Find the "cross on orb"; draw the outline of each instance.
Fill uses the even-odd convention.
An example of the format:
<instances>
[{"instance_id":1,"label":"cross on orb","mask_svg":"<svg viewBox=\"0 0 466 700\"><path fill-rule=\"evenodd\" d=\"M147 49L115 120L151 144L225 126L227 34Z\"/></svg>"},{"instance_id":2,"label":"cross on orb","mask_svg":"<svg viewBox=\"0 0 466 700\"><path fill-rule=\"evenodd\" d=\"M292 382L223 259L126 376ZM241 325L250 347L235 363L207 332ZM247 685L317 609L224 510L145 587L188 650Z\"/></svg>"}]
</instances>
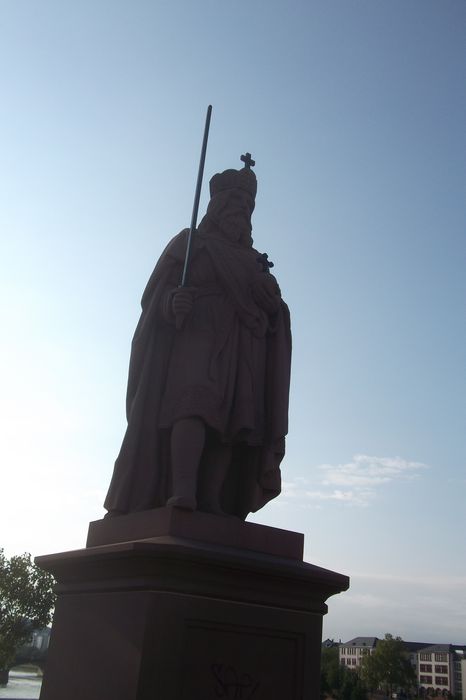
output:
<instances>
[{"instance_id":1,"label":"cross on orb","mask_svg":"<svg viewBox=\"0 0 466 700\"><path fill-rule=\"evenodd\" d=\"M262 271L265 272L270 272L270 268L274 267L274 263L268 260L268 255L267 253L263 253L257 258L257 262L262 265Z\"/></svg>"},{"instance_id":2,"label":"cross on orb","mask_svg":"<svg viewBox=\"0 0 466 700\"><path fill-rule=\"evenodd\" d=\"M255 166L255 162L252 158L250 153L248 151L245 155L241 155L240 160L245 163L245 168L250 170L251 166Z\"/></svg>"}]
</instances>

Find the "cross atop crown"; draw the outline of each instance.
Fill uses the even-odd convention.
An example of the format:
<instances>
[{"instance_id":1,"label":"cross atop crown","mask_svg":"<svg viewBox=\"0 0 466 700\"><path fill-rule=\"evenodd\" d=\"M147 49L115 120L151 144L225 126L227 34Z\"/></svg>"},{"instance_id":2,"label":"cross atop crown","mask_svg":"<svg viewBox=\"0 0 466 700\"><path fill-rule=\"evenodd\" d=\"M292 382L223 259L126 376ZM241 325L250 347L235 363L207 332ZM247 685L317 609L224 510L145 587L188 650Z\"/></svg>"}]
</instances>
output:
<instances>
[{"instance_id":1,"label":"cross atop crown","mask_svg":"<svg viewBox=\"0 0 466 700\"><path fill-rule=\"evenodd\" d=\"M245 163L245 168L250 170L251 166L255 166L255 162L252 158L250 153L249 152L245 153L247 154L241 155L240 160Z\"/></svg>"}]
</instances>

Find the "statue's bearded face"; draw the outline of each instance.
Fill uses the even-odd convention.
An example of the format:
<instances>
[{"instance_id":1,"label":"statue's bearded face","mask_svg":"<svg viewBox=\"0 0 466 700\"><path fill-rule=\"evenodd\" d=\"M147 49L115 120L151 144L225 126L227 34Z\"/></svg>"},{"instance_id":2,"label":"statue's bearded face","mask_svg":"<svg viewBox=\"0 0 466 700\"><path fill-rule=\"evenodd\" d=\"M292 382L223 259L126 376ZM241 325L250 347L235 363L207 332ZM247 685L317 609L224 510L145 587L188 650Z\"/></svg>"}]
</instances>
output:
<instances>
[{"instance_id":1,"label":"statue's bearded face","mask_svg":"<svg viewBox=\"0 0 466 700\"><path fill-rule=\"evenodd\" d=\"M213 219L220 230L229 240L240 241L246 241L250 239L251 232L252 228L251 223L251 217L254 207L254 201L251 195L246 191L239 189L230 189L220 192L212 198L208 208L208 214Z\"/></svg>"}]
</instances>

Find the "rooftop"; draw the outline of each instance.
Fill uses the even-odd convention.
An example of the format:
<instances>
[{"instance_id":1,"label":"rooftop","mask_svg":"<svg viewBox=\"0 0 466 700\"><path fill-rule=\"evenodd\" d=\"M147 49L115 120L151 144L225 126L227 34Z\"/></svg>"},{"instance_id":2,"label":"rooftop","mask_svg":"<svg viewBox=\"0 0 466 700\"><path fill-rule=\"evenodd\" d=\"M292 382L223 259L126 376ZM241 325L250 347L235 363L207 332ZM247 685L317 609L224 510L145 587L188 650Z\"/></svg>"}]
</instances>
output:
<instances>
[{"instance_id":1,"label":"rooftop","mask_svg":"<svg viewBox=\"0 0 466 700\"><path fill-rule=\"evenodd\" d=\"M367 647L374 648L379 640L377 637L357 637L353 639L339 645L340 646L346 646Z\"/></svg>"}]
</instances>

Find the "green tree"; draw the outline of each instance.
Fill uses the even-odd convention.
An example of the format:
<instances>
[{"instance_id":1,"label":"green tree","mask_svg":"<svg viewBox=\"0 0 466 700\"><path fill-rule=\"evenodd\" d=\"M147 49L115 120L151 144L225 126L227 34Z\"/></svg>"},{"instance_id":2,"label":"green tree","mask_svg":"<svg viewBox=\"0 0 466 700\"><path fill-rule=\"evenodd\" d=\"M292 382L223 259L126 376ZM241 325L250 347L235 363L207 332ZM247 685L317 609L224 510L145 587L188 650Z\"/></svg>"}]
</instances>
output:
<instances>
[{"instance_id":1,"label":"green tree","mask_svg":"<svg viewBox=\"0 0 466 700\"><path fill-rule=\"evenodd\" d=\"M331 695L340 689L342 682L343 670L339 662L339 651L338 646L324 648L322 649L321 658L321 695Z\"/></svg>"},{"instance_id":2,"label":"green tree","mask_svg":"<svg viewBox=\"0 0 466 700\"><path fill-rule=\"evenodd\" d=\"M55 595L52 589L54 581L51 575L37 567L31 559L31 555L26 553L18 556L12 556L9 560L4 554L4 550L0 548L0 671L7 671L15 655L16 648L28 641L33 628L46 626L52 620L52 611L55 601Z\"/></svg>"},{"instance_id":3,"label":"green tree","mask_svg":"<svg viewBox=\"0 0 466 700\"><path fill-rule=\"evenodd\" d=\"M354 670L343 668L343 682L338 697L342 700L366 700L367 696L367 690L363 681L356 670Z\"/></svg>"},{"instance_id":4,"label":"green tree","mask_svg":"<svg viewBox=\"0 0 466 700\"><path fill-rule=\"evenodd\" d=\"M371 690L382 688L391 695L395 689L401 688L407 691L416 684L416 675L405 650L403 640L399 637L394 637L390 634L386 634L383 640L378 642L373 653L364 657L361 664L361 676Z\"/></svg>"},{"instance_id":5,"label":"green tree","mask_svg":"<svg viewBox=\"0 0 466 700\"><path fill-rule=\"evenodd\" d=\"M339 650L336 645L335 647L323 648L321 658L321 696L329 695L340 700L365 700L367 696L367 692L364 683L355 670L351 670L340 664L339 655Z\"/></svg>"}]
</instances>

